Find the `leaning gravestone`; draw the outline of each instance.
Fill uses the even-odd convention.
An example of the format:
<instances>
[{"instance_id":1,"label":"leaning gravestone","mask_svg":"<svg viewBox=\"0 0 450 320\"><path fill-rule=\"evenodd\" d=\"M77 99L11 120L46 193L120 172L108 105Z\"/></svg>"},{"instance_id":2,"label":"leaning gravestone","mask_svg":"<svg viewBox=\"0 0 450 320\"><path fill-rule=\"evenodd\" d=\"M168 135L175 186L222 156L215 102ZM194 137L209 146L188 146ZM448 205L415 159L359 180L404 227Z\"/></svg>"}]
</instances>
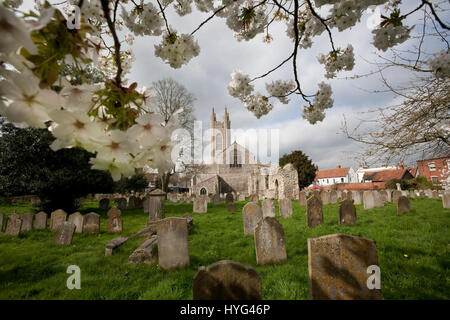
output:
<instances>
[{"instance_id":1,"label":"leaning gravestone","mask_svg":"<svg viewBox=\"0 0 450 320\"><path fill-rule=\"evenodd\" d=\"M392 201L395 205L398 201L398 200L402 195L401 191L395 190L393 193L392 197Z\"/></svg>"},{"instance_id":2,"label":"leaning gravestone","mask_svg":"<svg viewBox=\"0 0 450 320\"><path fill-rule=\"evenodd\" d=\"M83 219L84 219L83 215L79 212L76 212L68 216L68 222L69 222L73 223L76 227L75 232L78 233L82 233L83 231Z\"/></svg>"},{"instance_id":3,"label":"leaning gravestone","mask_svg":"<svg viewBox=\"0 0 450 320\"><path fill-rule=\"evenodd\" d=\"M207 200L203 197L195 197L193 203L193 212L196 213L207 213Z\"/></svg>"},{"instance_id":4,"label":"leaning gravestone","mask_svg":"<svg viewBox=\"0 0 450 320\"><path fill-rule=\"evenodd\" d=\"M102 198L101 200L100 198L99 205L99 209L102 210L108 210L110 205L110 201L109 198Z\"/></svg>"},{"instance_id":5,"label":"leaning gravestone","mask_svg":"<svg viewBox=\"0 0 450 320\"><path fill-rule=\"evenodd\" d=\"M450 208L450 193L444 193L442 197L443 208Z\"/></svg>"},{"instance_id":6,"label":"leaning gravestone","mask_svg":"<svg viewBox=\"0 0 450 320\"><path fill-rule=\"evenodd\" d=\"M284 232L282 225L273 217L264 217L257 225L254 232L255 237L254 238L257 263L261 265L271 263L278 263L287 260Z\"/></svg>"},{"instance_id":7,"label":"leaning gravestone","mask_svg":"<svg viewBox=\"0 0 450 320\"><path fill-rule=\"evenodd\" d=\"M375 201L374 194L369 190L365 190L363 194L363 199L364 209L367 210L371 209L375 207Z\"/></svg>"},{"instance_id":8,"label":"leaning gravestone","mask_svg":"<svg viewBox=\"0 0 450 320\"><path fill-rule=\"evenodd\" d=\"M73 236L76 227L73 223L66 221L64 223L57 228L55 236L53 242L58 245L70 245L72 241Z\"/></svg>"},{"instance_id":9,"label":"leaning gravestone","mask_svg":"<svg viewBox=\"0 0 450 320\"><path fill-rule=\"evenodd\" d=\"M100 231L100 215L97 214L93 212L86 214L83 219L83 233L99 233Z\"/></svg>"},{"instance_id":10,"label":"leaning gravestone","mask_svg":"<svg viewBox=\"0 0 450 320\"><path fill-rule=\"evenodd\" d=\"M148 204L149 222L160 220L165 218L165 205L166 193L159 189L154 190L148 194Z\"/></svg>"},{"instance_id":11,"label":"leaning gravestone","mask_svg":"<svg viewBox=\"0 0 450 320\"><path fill-rule=\"evenodd\" d=\"M22 231L30 231L32 230L33 222L34 215L30 213L26 213L21 216L22 221L21 230Z\"/></svg>"},{"instance_id":12,"label":"leaning gravestone","mask_svg":"<svg viewBox=\"0 0 450 320\"><path fill-rule=\"evenodd\" d=\"M3 230L3 226L4 214L2 213L0 213L0 234Z\"/></svg>"},{"instance_id":13,"label":"leaning gravestone","mask_svg":"<svg viewBox=\"0 0 450 320\"><path fill-rule=\"evenodd\" d=\"M288 198L278 199L279 207L279 213L281 217L286 218L292 216L293 212L291 199Z\"/></svg>"},{"instance_id":14,"label":"leaning gravestone","mask_svg":"<svg viewBox=\"0 0 450 320\"><path fill-rule=\"evenodd\" d=\"M61 209L59 209L52 212L50 218L50 229L53 231L55 231L59 226L63 225L66 220L67 216L67 213Z\"/></svg>"},{"instance_id":15,"label":"leaning gravestone","mask_svg":"<svg viewBox=\"0 0 450 320\"><path fill-rule=\"evenodd\" d=\"M338 198L337 193L335 190L332 190L329 194L329 202L333 204L337 203Z\"/></svg>"},{"instance_id":16,"label":"leaning gravestone","mask_svg":"<svg viewBox=\"0 0 450 320\"><path fill-rule=\"evenodd\" d=\"M299 205L304 206L306 205L306 193L304 191L300 191L299 194Z\"/></svg>"},{"instance_id":17,"label":"leaning gravestone","mask_svg":"<svg viewBox=\"0 0 450 320\"><path fill-rule=\"evenodd\" d=\"M6 225L5 234L14 236L18 236L20 232L22 223L22 221L19 215L15 213L8 216L8 217Z\"/></svg>"},{"instance_id":18,"label":"leaning gravestone","mask_svg":"<svg viewBox=\"0 0 450 320\"><path fill-rule=\"evenodd\" d=\"M254 202L249 202L244 206L242 211L243 215L244 234L247 235L252 235L254 234L254 230L259 221L263 218L263 215L261 207L256 203Z\"/></svg>"},{"instance_id":19,"label":"leaning gravestone","mask_svg":"<svg viewBox=\"0 0 450 320\"><path fill-rule=\"evenodd\" d=\"M320 193L322 204L324 205L328 205L330 202L330 196L328 192L329 191L323 191Z\"/></svg>"},{"instance_id":20,"label":"leaning gravestone","mask_svg":"<svg viewBox=\"0 0 450 320\"><path fill-rule=\"evenodd\" d=\"M378 261L376 245L373 240L359 237L341 234L334 234L315 238L308 238L308 256L309 284L310 298L313 300L330 300L382 299L381 289L369 289L367 284L370 273L368 275L368 267L373 266L378 266Z\"/></svg>"},{"instance_id":21,"label":"leaning gravestone","mask_svg":"<svg viewBox=\"0 0 450 320\"><path fill-rule=\"evenodd\" d=\"M261 279L254 268L245 266L238 262L227 260L223 260L214 263L206 267L202 266L195 275L193 279L193 300L261 300Z\"/></svg>"},{"instance_id":22,"label":"leaning gravestone","mask_svg":"<svg viewBox=\"0 0 450 320\"><path fill-rule=\"evenodd\" d=\"M306 208L307 224L308 227L314 227L323 223L323 208L321 200L315 195L314 195L307 200Z\"/></svg>"},{"instance_id":23,"label":"leaning gravestone","mask_svg":"<svg viewBox=\"0 0 450 320\"><path fill-rule=\"evenodd\" d=\"M397 213L400 214L409 213L410 211L410 203L408 198L404 196L400 196L397 202Z\"/></svg>"},{"instance_id":24,"label":"leaning gravestone","mask_svg":"<svg viewBox=\"0 0 450 320\"><path fill-rule=\"evenodd\" d=\"M338 223L341 225L349 224L353 224L356 223L356 209L353 203L353 200L350 200L346 199L341 202L339 206L339 212L338 210L339 219Z\"/></svg>"},{"instance_id":25,"label":"leaning gravestone","mask_svg":"<svg viewBox=\"0 0 450 320\"><path fill-rule=\"evenodd\" d=\"M162 268L166 270L183 267L189 265L188 231L187 223L187 219L172 217L157 221L158 251L158 265Z\"/></svg>"},{"instance_id":26,"label":"leaning gravestone","mask_svg":"<svg viewBox=\"0 0 450 320\"><path fill-rule=\"evenodd\" d=\"M41 230L46 229L47 223L47 219L48 217L46 213L42 211L38 213L37 213L34 220L34 229L37 230Z\"/></svg>"},{"instance_id":27,"label":"leaning gravestone","mask_svg":"<svg viewBox=\"0 0 450 320\"><path fill-rule=\"evenodd\" d=\"M275 217L276 213L275 212L275 203L273 199L264 199L262 202L262 207L263 217Z\"/></svg>"}]
</instances>

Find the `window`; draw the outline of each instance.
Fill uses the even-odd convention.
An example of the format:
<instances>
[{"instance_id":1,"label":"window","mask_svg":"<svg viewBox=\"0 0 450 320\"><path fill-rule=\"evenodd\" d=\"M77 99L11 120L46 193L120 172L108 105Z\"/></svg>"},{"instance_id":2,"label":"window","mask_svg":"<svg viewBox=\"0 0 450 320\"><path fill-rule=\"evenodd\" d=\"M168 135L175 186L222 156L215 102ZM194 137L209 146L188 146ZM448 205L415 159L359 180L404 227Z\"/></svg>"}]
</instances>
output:
<instances>
[{"instance_id":1,"label":"window","mask_svg":"<svg viewBox=\"0 0 450 320\"><path fill-rule=\"evenodd\" d=\"M341 182L343 183L344 182L344 178L341 178Z\"/></svg>"},{"instance_id":2,"label":"window","mask_svg":"<svg viewBox=\"0 0 450 320\"><path fill-rule=\"evenodd\" d=\"M237 148L236 147L233 151L233 161L231 165L230 163L230 167L241 167L242 165L242 161L241 152L237 150Z\"/></svg>"},{"instance_id":3,"label":"window","mask_svg":"<svg viewBox=\"0 0 450 320\"><path fill-rule=\"evenodd\" d=\"M438 177L437 176L433 176L432 175L431 180L433 184L437 184L438 182Z\"/></svg>"},{"instance_id":4,"label":"window","mask_svg":"<svg viewBox=\"0 0 450 320\"><path fill-rule=\"evenodd\" d=\"M435 163L433 162L431 162L427 165L429 166L429 170L431 171L435 171L436 170Z\"/></svg>"},{"instance_id":5,"label":"window","mask_svg":"<svg viewBox=\"0 0 450 320\"><path fill-rule=\"evenodd\" d=\"M268 189L269 189L269 177L267 174L265 177L265 188Z\"/></svg>"},{"instance_id":6,"label":"window","mask_svg":"<svg viewBox=\"0 0 450 320\"><path fill-rule=\"evenodd\" d=\"M221 133L217 133L216 138L215 136L216 142L215 140L216 144L216 153L222 151L222 135Z\"/></svg>"},{"instance_id":7,"label":"window","mask_svg":"<svg viewBox=\"0 0 450 320\"><path fill-rule=\"evenodd\" d=\"M207 192L205 188L202 188L200 191L200 195L206 195Z\"/></svg>"}]
</instances>

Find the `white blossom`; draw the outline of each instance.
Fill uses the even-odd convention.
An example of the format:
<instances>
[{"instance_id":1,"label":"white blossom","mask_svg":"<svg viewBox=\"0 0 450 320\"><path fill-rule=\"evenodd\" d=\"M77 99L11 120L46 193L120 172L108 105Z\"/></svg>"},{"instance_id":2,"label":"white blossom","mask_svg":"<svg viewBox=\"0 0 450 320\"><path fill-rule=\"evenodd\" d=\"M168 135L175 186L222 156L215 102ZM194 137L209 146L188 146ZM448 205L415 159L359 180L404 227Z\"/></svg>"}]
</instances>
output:
<instances>
[{"instance_id":1,"label":"white blossom","mask_svg":"<svg viewBox=\"0 0 450 320\"><path fill-rule=\"evenodd\" d=\"M34 43L30 37L30 30L22 19L19 19L13 12L6 8L0 5L0 28L1 32L0 41L0 52L5 53L16 52L19 48L23 46L29 53L33 54L37 54L37 49Z\"/></svg>"},{"instance_id":2,"label":"white blossom","mask_svg":"<svg viewBox=\"0 0 450 320\"><path fill-rule=\"evenodd\" d=\"M129 14L122 5L122 17L126 27L131 31L137 36L149 35L152 36L158 36L162 34L162 28L164 24L163 18L159 15L158 10L152 3L146 3L142 5L142 10L135 9Z\"/></svg>"},{"instance_id":3,"label":"white blossom","mask_svg":"<svg viewBox=\"0 0 450 320\"><path fill-rule=\"evenodd\" d=\"M228 90L231 96L235 97L241 100L242 101L253 92L254 88L254 86L250 84L249 85L250 80L249 76L245 74L244 74L239 70L234 70L232 74L231 75L232 79L228 86Z\"/></svg>"},{"instance_id":4,"label":"white blossom","mask_svg":"<svg viewBox=\"0 0 450 320\"><path fill-rule=\"evenodd\" d=\"M274 81L271 83L266 83L266 89L269 93L270 95L279 99L281 103L286 104L290 101L287 97L288 94L295 89L296 85L294 81L290 80L289 81L277 80L278 81Z\"/></svg>"},{"instance_id":5,"label":"white blossom","mask_svg":"<svg viewBox=\"0 0 450 320\"><path fill-rule=\"evenodd\" d=\"M172 31L170 35L166 33L163 37L163 40L161 44L155 46L155 55L159 57L163 60L167 62L172 68L180 68L184 64L188 63L193 57L198 56L200 49L198 43L194 39L192 35L185 34L177 35L175 31Z\"/></svg>"},{"instance_id":6,"label":"white blossom","mask_svg":"<svg viewBox=\"0 0 450 320\"><path fill-rule=\"evenodd\" d=\"M405 41L409 38L409 34L411 29L404 26L395 26L392 24L387 24L386 26L375 29L371 32L374 34L374 40L373 44L376 48L380 50L385 51L389 48L401 43Z\"/></svg>"},{"instance_id":7,"label":"white blossom","mask_svg":"<svg viewBox=\"0 0 450 320\"><path fill-rule=\"evenodd\" d=\"M346 49L342 51L343 50L337 50L337 52L331 52L327 55L321 54L318 57L318 61L322 64L324 64L327 72L325 76L327 78L333 78L336 76L336 72L344 70L349 71L353 69L354 65L354 56L353 49L352 45L348 45Z\"/></svg>"}]
</instances>

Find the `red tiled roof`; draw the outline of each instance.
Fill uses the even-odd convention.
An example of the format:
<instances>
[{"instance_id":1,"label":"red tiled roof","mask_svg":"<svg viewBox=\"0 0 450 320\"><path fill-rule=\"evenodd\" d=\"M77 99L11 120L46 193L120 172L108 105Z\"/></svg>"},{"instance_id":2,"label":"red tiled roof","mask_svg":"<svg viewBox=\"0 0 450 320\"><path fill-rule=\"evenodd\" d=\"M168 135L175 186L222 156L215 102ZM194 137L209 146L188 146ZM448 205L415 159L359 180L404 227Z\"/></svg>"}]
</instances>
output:
<instances>
[{"instance_id":1,"label":"red tiled roof","mask_svg":"<svg viewBox=\"0 0 450 320\"><path fill-rule=\"evenodd\" d=\"M412 168L408 170L410 171L410 172L413 177L415 177L416 176L417 168Z\"/></svg>"},{"instance_id":2,"label":"red tiled roof","mask_svg":"<svg viewBox=\"0 0 450 320\"><path fill-rule=\"evenodd\" d=\"M363 179L365 180L369 180L373 182L382 182L391 180L396 179L400 179L404 178L405 175L411 175L409 171L406 169L395 169L393 170L387 170L375 172L366 172Z\"/></svg>"},{"instance_id":3,"label":"red tiled roof","mask_svg":"<svg viewBox=\"0 0 450 320\"><path fill-rule=\"evenodd\" d=\"M324 170L320 170L316 171L316 179L333 178L343 177L347 176L349 170L350 170L349 166L348 168L339 168Z\"/></svg>"}]
</instances>

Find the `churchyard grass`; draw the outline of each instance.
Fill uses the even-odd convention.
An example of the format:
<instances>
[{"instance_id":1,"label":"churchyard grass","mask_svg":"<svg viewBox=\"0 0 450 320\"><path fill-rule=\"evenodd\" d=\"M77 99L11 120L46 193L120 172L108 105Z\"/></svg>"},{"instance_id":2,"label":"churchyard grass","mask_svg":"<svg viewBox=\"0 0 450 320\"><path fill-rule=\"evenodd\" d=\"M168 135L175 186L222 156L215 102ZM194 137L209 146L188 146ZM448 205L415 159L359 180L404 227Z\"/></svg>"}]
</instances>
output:
<instances>
[{"instance_id":1,"label":"churchyard grass","mask_svg":"<svg viewBox=\"0 0 450 320\"><path fill-rule=\"evenodd\" d=\"M233 213L228 213L224 202L219 205L208 204L208 214L192 214L192 204L166 202L166 216L180 217L188 212L194 219L194 227L189 234L190 266L179 270L165 271L155 266L128 264L128 256L143 242L145 238L133 238L119 248L113 256L104 257L105 244L120 234L106 234L106 211L98 210L98 201L86 201L79 210L83 215L93 211L101 215L101 234L75 234L71 246L57 246L52 243L54 233L48 230L23 232L17 238L0 233L0 299L192 299L192 280L199 266L205 266L220 260L234 260L246 265L253 265L262 278L262 299L309 299L307 238L337 233L366 237L376 241L381 275L382 294L384 299L450 299L450 209L442 209L442 201L430 199L411 199L411 213L397 216L396 206L391 203L365 211L362 205L357 206L357 222L353 225L338 225L338 204L324 205L324 223L314 228L306 227L305 207L293 200L293 217L280 219L276 203L277 220L281 222L284 228L288 261L281 264L257 266L253 237L243 235L242 209L246 202L236 202L237 210ZM138 231L146 225L148 217L142 210L129 210L122 211L123 229L122 236ZM81 268L81 290L70 290L66 287L67 269L72 264ZM10 206L0 205L0 213L11 214L15 211L20 214L31 211L27 202L22 202Z\"/></svg>"}]
</instances>

